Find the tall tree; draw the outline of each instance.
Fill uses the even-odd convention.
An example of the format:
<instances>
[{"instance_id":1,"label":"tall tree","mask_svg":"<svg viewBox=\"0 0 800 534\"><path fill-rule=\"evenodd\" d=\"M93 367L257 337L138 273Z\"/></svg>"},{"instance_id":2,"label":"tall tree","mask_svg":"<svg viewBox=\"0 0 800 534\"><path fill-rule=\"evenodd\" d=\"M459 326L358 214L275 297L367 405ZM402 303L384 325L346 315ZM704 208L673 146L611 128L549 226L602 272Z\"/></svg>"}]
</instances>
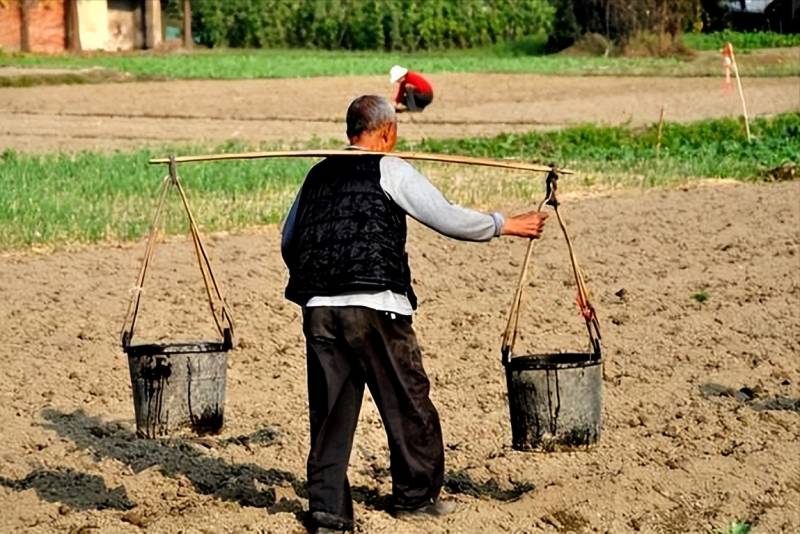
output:
<instances>
[{"instance_id":1,"label":"tall tree","mask_svg":"<svg viewBox=\"0 0 800 534\"><path fill-rule=\"evenodd\" d=\"M549 0L555 9L553 20L553 28L549 35L546 46L548 51L555 52L571 46L581 35L581 28L576 17L575 9L573 0Z\"/></svg>"},{"instance_id":2,"label":"tall tree","mask_svg":"<svg viewBox=\"0 0 800 534\"><path fill-rule=\"evenodd\" d=\"M21 23L20 32L20 47L23 52L32 52L32 46L30 36L30 15L32 10L37 4L38 0L22 0L20 3L20 19Z\"/></svg>"},{"instance_id":3,"label":"tall tree","mask_svg":"<svg viewBox=\"0 0 800 534\"><path fill-rule=\"evenodd\" d=\"M657 35L659 52L667 50L675 43L678 35L685 25L702 10L699 0L638 0L634 2L627 0L584 0L580 1L562 0L550 0L556 9L555 24L556 29L565 28L563 44L570 45L570 35L576 26L578 35L591 32L603 34L609 39L623 46L633 37L641 33ZM559 44L557 39L551 38L552 45Z\"/></svg>"},{"instance_id":4,"label":"tall tree","mask_svg":"<svg viewBox=\"0 0 800 534\"><path fill-rule=\"evenodd\" d=\"M77 0L68 0L66 7L66 34L67 48L73 52L77 52L81 51L81 47L78 16Z\"/></svg>"},{"instance_id":5,"label":"tall tree","mask_svg":"<svg viewBox=\"0 0 800 534\"><path fill-rule=\"evenodd\" d=\"M192 27L192 21L191 4L190 0L183 0L183 47L189 49L193 47Z\"/></svg>"}]
</instances>

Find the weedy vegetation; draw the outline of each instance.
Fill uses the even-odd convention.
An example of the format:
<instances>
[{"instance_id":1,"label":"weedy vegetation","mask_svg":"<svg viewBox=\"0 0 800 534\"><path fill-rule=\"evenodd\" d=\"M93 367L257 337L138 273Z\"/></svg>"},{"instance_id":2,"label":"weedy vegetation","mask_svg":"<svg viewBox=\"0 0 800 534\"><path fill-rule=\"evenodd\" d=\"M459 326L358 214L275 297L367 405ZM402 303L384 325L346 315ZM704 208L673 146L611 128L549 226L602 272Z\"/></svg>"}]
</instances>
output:
<instances>
[{"instance_id":1,"label":"weedy vegetation","mask_svg":"<svg viewBox=\"0 0 800 534\"><path fill-rule=\"evenodd\" d=\"M621 175L640 175L646 185L662 185L677 177L735 178L745 180L760 180L771 170L787 162L796 162L800 148L800 113L787 113L771 118L758 119L750 123L755 141L749 144L745 139L743 122L735 119L715 119L686 124L665 122L659 159L656 149L657 125L640 129L588 125L549 132L533 132L521 134L504 134L491 138L428 140L408 146L418 150L490 157L529 159L545 164L554 162L563 167L573 165L582 170Z\"/></svg>"},{"instance_id":2,"label":"weedy vegetation","mask_svg":"<svg viewBox=\"0 0 800 534\"><path fill-rule=\"evenodd\" d=\"M733 45L735 52L747 52L757 49L769 48L792 47L800 46L800 34L769 32L741 32L726 30L721 32L707 33L688 33L682 35L682 40L685 45L694 50L721 50L725 43L729 42Z\"/></svg>"},{"instance_id":3,"label":"weedy vegetation","mask_svg":"<svg viewBox=\"0 0 800 534\"><path fill-rule=\"evenodd\" d=\"M753 121L754 142L747 143L740 122L728 118L687 124L665 124L660 158L655 157L655 126L637 130L613 127L583 126L556 131L501 135L496 137L403 143L397 148L523 160L574 168L578 174L565 178L568 189L663 186L703 178L733 178L747 181L772 180L770 170L776 167L795 167L800 149L800 113L791 113ZM0 249L106 240L129 240L145 236L164 167L147 165L150 158L172 153L236 152L269 148L230 143L219 147L189 146L139 150L134 152L29 155L7 150L0 157ZM178 168L199 221L206 230L228 230L281 221L313 159L282 159L185 164ZM525 173L435 164L420 165L452 201L482 209L526 205L541 196L542 177ZM177 205L165 222L167 233L183 233L187 228ZM341 147L332 141L321 146Z\"/></svg>"}]
</instances>

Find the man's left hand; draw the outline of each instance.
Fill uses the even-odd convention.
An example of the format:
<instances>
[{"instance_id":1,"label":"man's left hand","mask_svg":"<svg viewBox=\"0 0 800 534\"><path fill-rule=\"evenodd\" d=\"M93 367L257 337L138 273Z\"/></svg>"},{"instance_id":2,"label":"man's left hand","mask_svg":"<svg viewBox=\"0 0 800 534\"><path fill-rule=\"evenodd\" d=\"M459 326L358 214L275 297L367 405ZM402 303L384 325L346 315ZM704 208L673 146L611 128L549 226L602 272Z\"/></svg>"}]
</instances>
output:
<instances>
[{"instance_id":1,"label":"man's left hand","mask_svg":"<svg viewBox=\"0 0 800 534\"><path fill-rule=\"evenodd\" d=\"M536 211L533 211L510 217L506 219L501 231L501 235L508 235L533 239L539 238L545 222L548 217L547 213Z\"/></svg>"}]
</instances>

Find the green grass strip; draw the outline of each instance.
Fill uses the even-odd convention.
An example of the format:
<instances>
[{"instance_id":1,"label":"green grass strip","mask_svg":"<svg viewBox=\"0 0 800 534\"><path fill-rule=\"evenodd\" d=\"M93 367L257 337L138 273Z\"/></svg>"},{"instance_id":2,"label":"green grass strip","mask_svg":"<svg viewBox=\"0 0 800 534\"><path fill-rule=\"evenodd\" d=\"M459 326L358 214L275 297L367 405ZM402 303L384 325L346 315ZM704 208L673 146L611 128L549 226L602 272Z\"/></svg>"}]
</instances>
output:
<instances>
[{"instance_id":1,"label":"green grass strip","mask_svg":"<svg viewBox=\"0 0 800 534\"><path fill-rule=\"evenodd\" d=\"M415 69L427 73L461 72L541 73L546 74L639 74L678 67L682 61L675 59L638 58L634 59L518 55L498 49L457 50L408 54L397 53L284 49L280 50L228 49L200 51L189 54L103 54L84 56L13 55L0 58L0 65L72 68L85 68L96 66L128 72L140 78L186 78L219 79L283 78L352 75L374 75L387 74L390 66L396 64L413 65Z\"/></svg>"},{"instance_id":2,"label":"green grass strip","mask_svg":"<svg viewBox=\"0 0 800 534\"><path fill-rule=\"evenodd\" d=\"M743 122L735 119L717 119L686 124L666 123L663 127L661 149L657 151L657 129L655 125L642 129L632 130L622 127L606 127L591 125L569 128L552 132L534 132L519 134L504 134L488 139L481 138L442 140L426 140L413 146L417 150L479 156L530 159L533 154L537 163L551 163L611 174L639 174L652 185L677 177L735 178L744 180L759 179L767 171L787 162L797 162L800 152L800 113L786 113L771 119L757 119L750 124L754 142L747 142Z\"/></svg>"},{"instance_id":3,"label":"green grass strip","mask_svg":"<svg viewBox=\"0 0 800 534\"><path fill-rule=\"evenodd\" d=\"M139 79L229 79L284 78L355 75L387 75L390 66L395 63L413 66L415 70L427 73L467 72L526 73L558 75L699 76L721 76L718 57L678 58L579 57L563 55L538 55L536 42L506 44L484 49L418 52L413 54L292 49L288 50L260 49L203 50L190 53L136 53L77 55L0 54L0 66L78 68L99 67L129 73ZM741 67L750 76L783 76L800 74L800 66L791 61L756 61Z\"/></svg>"},{"instance_id":4,"label":"green grass strip","mask_svg":"<svg viewBox=\"0 0 800 534\"><path fill-rule=\"evenodd\" d=\"M719 177L753 180L768 179L767 171L783 164L797 164L800 151L800 113L787 113L771 119L757 119L752 124L755 141L746 142L741 122L730 119L712 120L689 124L665 124L660 158L655 155L656 127L634 130L617 127L582 126L558 131L501 135L490 139L426 140L415 144L403 143L401 148L501 158L510 157L569 166L579 171L578 178L570 181L570 188L582 183L600 186L639 185L644 186L663 185L700 177ZM181 154L270 148L228 144L221 147L182 147L109 154L90 152L76 154L29 155L6 151L0 157L0 250L69 243L136 239L146 234L156 193L166 168L147 165L147 159L174 151ZM180 171L197 217L205 230L226 230L279 222L313 160L283 159L181 165ZM431 164L422 167L453 201L481 208L509 206L528 201L541 184L526 174ZM166 218L167 233L182 233L187 230L175 197Z\"/></svg>"}]
</instances>

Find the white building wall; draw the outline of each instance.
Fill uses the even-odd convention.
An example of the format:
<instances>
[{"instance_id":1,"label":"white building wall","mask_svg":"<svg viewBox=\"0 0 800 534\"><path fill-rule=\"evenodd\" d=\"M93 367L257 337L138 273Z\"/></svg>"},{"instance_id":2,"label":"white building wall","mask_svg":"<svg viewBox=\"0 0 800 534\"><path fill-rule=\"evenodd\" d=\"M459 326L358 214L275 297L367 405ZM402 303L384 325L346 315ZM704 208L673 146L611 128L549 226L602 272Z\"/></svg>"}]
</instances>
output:
<instances>
[{"instance_id":1,"label":"white building wall","mask_svg":"<svg viewBox=\"0 0 800 534\"><path fill-rule=\"evenodd\" d=\"M77 8L80 42L82 50L90 51L93 50L107 50L109 39L108 26L109 28L107 2L104 0L77 0Z\"/></svg>"}]
</instances>

